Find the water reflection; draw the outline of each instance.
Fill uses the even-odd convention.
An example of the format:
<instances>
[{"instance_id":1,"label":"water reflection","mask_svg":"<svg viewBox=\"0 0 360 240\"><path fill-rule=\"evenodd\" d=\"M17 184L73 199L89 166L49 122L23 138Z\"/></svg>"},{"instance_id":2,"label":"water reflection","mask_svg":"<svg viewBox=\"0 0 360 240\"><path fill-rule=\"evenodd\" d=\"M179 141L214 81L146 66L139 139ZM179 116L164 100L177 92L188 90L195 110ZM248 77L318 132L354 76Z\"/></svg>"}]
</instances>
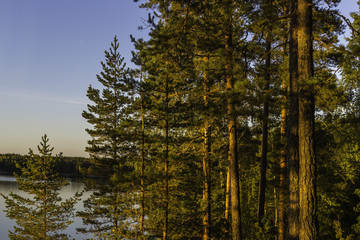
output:
<instances>
[{"instance_id":1,"label":"water reflection","mask_svg":"<svg viewBox=\"0 0 360 240\"><path fill-rule=\"evenodd\" d=\"M6 210L6 205L4 200L0 195L0 239L8 239L8 230L12 230L14 225L17 222L6 217L6 213L2 210ZM11 192L24 196L27 194L22 191L20 191L17 187L16 179L12 176L8 176L0 175L0 191L2 194L7 195ZM73 196L77 192L81 192L84 188L83 183L77 179L68 179L69 185L65 187L60 191L60 195L63 199L67 199ZM78 239L82 239L91 238L91 235L77 234L75 229L83 226L81 218L75 217L74 222L67 228L66 233L70 235L72 240L72 238ZM81 200L75 206L76 211L80 211L83 210L83 204ZM82 201L88 198L90 194L89 192L85 192L82 197Z\"/></svg>"}]
</instances>

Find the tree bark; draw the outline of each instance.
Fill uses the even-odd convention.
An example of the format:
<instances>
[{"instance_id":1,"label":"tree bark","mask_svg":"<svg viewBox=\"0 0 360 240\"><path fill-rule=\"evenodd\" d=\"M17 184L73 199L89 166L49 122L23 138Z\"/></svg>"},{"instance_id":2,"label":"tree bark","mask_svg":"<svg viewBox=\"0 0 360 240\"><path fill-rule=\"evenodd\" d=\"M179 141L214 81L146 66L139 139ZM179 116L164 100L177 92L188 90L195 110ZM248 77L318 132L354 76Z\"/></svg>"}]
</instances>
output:
<instances>
[{"instance_id":1,"label":"tree bark","mask_svg":"<svg viewBox=\"0 0 360 240\"><path fill-rule=\"evenodd\" d=\"M228 167L226 177L226 184L225 201L225 220L229 221L230 202L230 170Z\"/></svg>"},{"instance_id":2,"label":"tree bark","mask_svg":"<svg viewBox=\"0 0 360 240\"><path fill-rule=\"evenodd\" d=\"M300 231L299 235L300 240L315 240L317 235L316 218L316 163L314 137L315 123L314 115L315 107L314 93L311 81L313 74L313 61L312 38L312 0L299 0L298 6L299 16L298 45L298 59L300 84L299 99L299 162L300 160L299 171L300 201Z\"/></svg>"},{"instance_id":3,"label":"tree bark","mask_svg":"<svg viewBox=\"0 0 360 240\"><path fill-rule=\"evenodd\" d=\"M280 127L280 142L281 146L280 153L279 170L280 168L279 175L279 188L278 219L278 240L285 240L286 234L287 219L286 210L286 192L287 194L286 187L287 187L286 180L286 168L287 164L286 153L287 141L286 132L287 110L287 106L286 104L288 100L287 93L287 85L288 87L287 77L284 76L282 79L281 90L282 96L281 113L280 120L281 118ZM287 55L288 48L287 41L288 36L286 32L283 37L283 43L284 45L283 50L283 54L282 58L284 62ZM287 13L288 9L286 8L284 12Z\"/></svg>"},{"instance_id":4,"label":"tree bark","mask_svg":"<svg viewBox=\"0 0 360 240\"><path fill-rule=\"evenodd\" d=\"M204 148L205 152L204 153L203 163L204 181L204 189L203 198L205 205L205 213L203 219L204 232L203 237L204 240L208 240L211 239L211 176L210 155L210 147L211 149L210 140L211 131L210 133L210 127L208 123L206 123L205 126L205 131L204 136L205 134Z\"/></svg>"},{"instance_id":5,"label":"tree bark","mask_svg":"<svg viewBox=\"0 0 360 240\"><path fill-rule=\"evenodd\" d=\"M238 240L242 239L241 222L240 210L239 187L239 174L237 154L236 131L235 119L231 118L228 123L229 139L229 150L230 172L230 182L231 182L230 186L231 198L230 196L231 202L231 215L232 237L233 240ZM228 113L232 113L231 103L228 107Z\"/></svg>"},{"instance_id":6,"label":"tree bark","mask_svg":"<svg viewBox=\"0 0 360 240\"><path fill-rule=\"evenodd\" d=\"M228 95L227 107L228 123L229 149L228 156L229 162L230 178L231 186L230 184L231 200L231 218L232 240L238 240L242 239L242 237L240 207L239 180L239 171L237 149L237 138L236 133L237 133L234 101L233 100L234 96L232 93L234 86L234 81L232 73L233 69L233 63L232 26L232 7L230 2L227 2L226 10L225 41L225 53L226 61L225 65L226 79L226 86Z\"/></svg>"},{"instance_id":7,"label":"tree bark","mask_svg":"<svg viewBox=\"0 0 360 240\"><path fill-rule=\"evenodd\" d=\"M291 0L290 5L290 50L289 48L290 56L289 63L290 85L289 98L290 102L289 115L288 149L288 174L289 196L288 222L289 240L299 240L299 151L298 128L299 105L298 94L299 90L298 81L298 44L297 40L298 28L298 13L297 8L298 0Z\"/></svg>"},{"instance_id":8,"label":"tree bark","mask_svg":"<svg viewBox=\"0 0 360 240\"><path fill-rule=\"evenodd\" d=\"M282 90L284 94L283 98L283 102L281 109L281 114L280 137L281 146L280 155L280 165L279 163L280 168L279 187L280 187L279 192L279 197L278 218L278 240L285 240L286 224L286 213L285 209L286 195L285 191L286 183L286 127L286 108L285 103L287 98L285 94L286 92L286 79L284 78L282 82Z\"/></svg>"},{"instance_id":9,"label":"tree bark","mask_svg":"<svg viewBox=\"0 0 360 240\"><path fill-rule=\"evenodd\" d=\"M211 165L210 160L211 144L210 140L211 136L211 129L209 119L205 119L204 128L204 150L203 163L204 185L203 195L204 207L203 227L204 226L203 240L207 240L211 239ZM209 91L208 80L207 75L205 70L204 72L204 104L205 110L208 106L208 99L207 95ZM209 61L205 57L205 62Z\"/></svg>"}]
</instances>

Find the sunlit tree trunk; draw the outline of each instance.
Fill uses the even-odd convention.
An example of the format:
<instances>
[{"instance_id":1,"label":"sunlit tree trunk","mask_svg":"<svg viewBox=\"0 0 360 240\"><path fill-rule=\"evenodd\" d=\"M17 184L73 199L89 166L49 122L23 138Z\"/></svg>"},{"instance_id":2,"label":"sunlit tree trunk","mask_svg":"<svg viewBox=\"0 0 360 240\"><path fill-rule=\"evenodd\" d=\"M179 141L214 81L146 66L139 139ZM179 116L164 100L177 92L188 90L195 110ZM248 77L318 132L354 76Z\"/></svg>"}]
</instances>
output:
<instances>
[{"instance_id":1,"label":"sunlit tree trunk","mask_svg":"<svg viewBox=\"0 0 360 240\"><path fill-rule=\"evenodd\" d=\"M225 204L225 220L229 220L230 203L230 170L231 169L227 168L226 181Z\"/></svg>"},{"instance_id":2,"label":"sunlit tree trunk","mask_svg":"<svg viewBox=\"0 0 360 240\"><path fill-rule=\"evenodd\" d=\"M281 144L280 157L280 165L279 163L280 168L279 187L280 187L279 192L279 197L278 218L278 240L285 240L286 222L286 213L285 209L286 195L286 189L285 191L286 183L286 107L285 103L287 98L285 94L287 85L285 77L282 81L282 90L284 94L283 99L283 103L281 107L281 111L280 140Z\"/></svg>"},{"instance_id":3,"label":"sunlit tree trunk","mask_svg":"<svg viewBox=\"0 0 360 240\"><path fill-rule=\"evenodd\" d=\"M290 0L290 48L289 50L290 54L289 63L290 85L289 98L290 102L289 115L288 149L288 179L289 191L288 228L289 240L297 240L299 237L299 153L298 130L298 123L299 109L298 94L299 90L298 83L298 51L297 49L298 45L297 41L298 23L297 8L298 0Z\"/></svg>"},{"instance_id":4,"label":"sunlit tree trunk","mask_svg":"<svg viewBox=\"0 0 360 240\"><path fill-rule=\"evenodd\" d=\"M281 119L280 126L280 142L281 146L280 153L279 169L280 167L279 176L279 186L278 219L278 236L277 240L285 240L286 234L286 228L287 224L286 220L286 185L287 187L286 180L286 165L287 167L286 154L287 141L286 132L287 110L287 106L286 104L288 100L287 93L288 82L287 79L287 75L283 75L282 80L281 89L282 97L281 112L280 119ZM285 61L287 54L288 48L287 41L288 43L287 37L286 33L283 38L283 45L284 43L282 60Z\"/></svg>"},{"instance_id":5,"label":"sunlit tree trunk","mask_svg":"<svg viewBox=\"0 0 360 240\"><path fill-rule=\"evenodd\" d=\"M299 167L300 205L300 227L299 240L315 240L317 235L316 218L316 187L315 180L316 169L315 146L314 142L315 118L314 120L315 104L314 93L311 81L313 77L313 60L312 37L312 0L299 0L298 4L299 18L298 43L298 59L300 87L299 96Z\"/></svg>"},{"instance_id":6,"label":"sunlit tree trunk","mask_svg":"<svg viewBox=\"0 0 360 240\"><path fill-rule=\"evenodd\" d=\"M203 163L204 185L203 195L204 207L204 212L203 223L204 229L203 240L207 240L211 239L211 167L210 163L211 141L210 143L211 135L211 127L208 119L206 119L204 126L204 150ZM204 75L204 105L206 109L208 106L208 99L209 85L207 75L205 70ZM206 57L205 59L206 63L208 60Z\"/></svg>"},{"instance_id":7,"label":"sunlit tree trunk","mask_svg":"<svg viewBox=\"0 0 360 240\"><path fill-rule=\"evenodd\" d=\"M233 100L234 96L232 92L234 88L234 81L232 72L233 70L233 59L232 30L232 4L229 2L227 2L226 10L225 41L225 53L226 61L225 65L226 79L226 88L228 93L227 110L228 118L229 150L228 154L230 175L231 209L231 218L232 240L238 240L242 239L242 237L240 207L239 180L239 172L237 148L237 134L236 121L234 101Z\"/></svg>"}]
</instances>

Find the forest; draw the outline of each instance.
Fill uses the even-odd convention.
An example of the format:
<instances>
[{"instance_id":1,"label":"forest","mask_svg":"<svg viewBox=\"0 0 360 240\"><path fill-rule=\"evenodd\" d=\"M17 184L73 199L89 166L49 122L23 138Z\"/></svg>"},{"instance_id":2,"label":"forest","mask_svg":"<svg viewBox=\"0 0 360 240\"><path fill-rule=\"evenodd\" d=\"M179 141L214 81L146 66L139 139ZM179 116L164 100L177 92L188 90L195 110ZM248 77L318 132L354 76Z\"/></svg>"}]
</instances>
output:
<instances>
[{"instance_id":1,"label":"forest","mask_svg":"<svg viewBox=\"0 0 360 240\"><path fill-rule=\"evenodd\" d=\"M59 158L56 159L54 168L56 172L63 176L70 177L83 177L83 169L89 167L89 159L84 157L75 157L63 156L59 154ZM17 168L16 164L22 164L26 162L27 156L22 155L18 154L0 154L0 173L7 175L13 175L14 173L21 174L20 168Z\"/></svg>"},{"instance_id":2,"label":"forest","mask_svg":"<svg viewBox=\"0 0 360 240\"><path fill-rule=\"evenodd\" d=\"M84 203L85 210L77 213L83 220L85 227L77 231L92 234L95 239L226 239L241 240L249 239L305 240L326 239L352 240L360 238L360 88L360 16L358 8L348 20L337 9L340 0L252 0L244 1L222 0L147 0L140 5L150 13L139 28L149 31L149 37L142 39L131 38L135 48L132 61L136 67L127 68L116 35L105 54L101 72L96 76L100 87L89 86L87 93L90 103L81 115L92 126L86 130L90 137L87 149L90 159L73 159L85 163L78 170L87 176L84 181L87 190L93 193ZM40 158L31 151L29 161L16 164L21 170L18 176L25 189L40 187L38 200L46 199L46 193L55 200L57 191L63 183L54 172L45 167L47 161L55 167L45 135L39 148ZM42 208L43 219L41 231L46 232L39 239L62 239L67 236L54 234L47 237L46 216L51 209ZM7 200L9 217L15 217L17 198L4 196ZM9 237L29 236L29 226L24 224ZM78 199L78 195L64 203L62 210L70 210ZM350 29L352 35L340 43L346 29ZM41 167L33 161L43 159ZM64 222L69 215L63 214L61 218ZM48 181L59 184L39 184ZM54 206L53 211L62 211Z\"/></svg>"}]
</instances>

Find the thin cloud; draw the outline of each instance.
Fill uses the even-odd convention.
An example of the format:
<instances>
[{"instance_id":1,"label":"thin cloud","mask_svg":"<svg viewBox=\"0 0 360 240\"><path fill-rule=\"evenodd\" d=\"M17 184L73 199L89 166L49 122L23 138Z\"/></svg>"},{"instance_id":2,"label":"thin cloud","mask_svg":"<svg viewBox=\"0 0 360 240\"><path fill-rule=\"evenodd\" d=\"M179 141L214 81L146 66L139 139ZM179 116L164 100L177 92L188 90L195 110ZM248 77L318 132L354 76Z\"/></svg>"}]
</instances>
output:
<instances>
[{"instance_id":1,"label":"thin cloud","mask_svg":"<svg viewBox=\"0 0 360 240\"><path fill-rule=\"evenodd\" d=\"M77 105L81 105L86 106L87 104L87 103L70 99L63 99L49 98L40 96L36 96L27 94L7 93L1 92L0 95L3 96L18 98L23 98L28 99L45 102L50 102L68 104Z\"/></svg>"}]
</instances>

